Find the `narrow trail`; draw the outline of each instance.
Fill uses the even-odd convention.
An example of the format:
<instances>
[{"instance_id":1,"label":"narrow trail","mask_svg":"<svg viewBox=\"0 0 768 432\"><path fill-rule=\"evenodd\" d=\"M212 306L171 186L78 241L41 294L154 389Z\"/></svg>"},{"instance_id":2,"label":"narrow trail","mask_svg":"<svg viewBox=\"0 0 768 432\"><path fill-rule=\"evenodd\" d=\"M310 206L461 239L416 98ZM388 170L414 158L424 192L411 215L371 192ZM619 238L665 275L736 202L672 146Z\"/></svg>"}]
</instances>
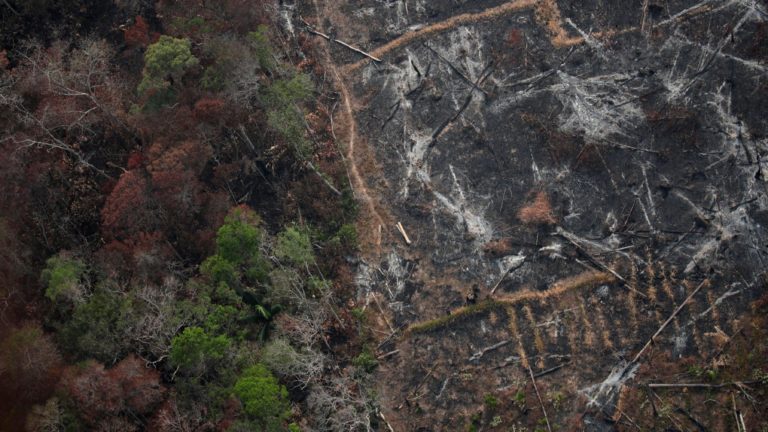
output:
<instances>
[{"instance_id":1,"label":"narrow trail","mask_svg":"<svg viewBox=\"0 0 768 432\"><path fill-rule=\"evenodd\" d=\"M335 86L342 96L344 122L347 129L346 134L347 145L345 155L349 168L349 173L357 198L364 203L367 213L360 218L367 226L369 232L373 234L373 244L377 255L381 255L382 232L387 227L385 219L377 209L377 205L362 176L358 167L358 156L356 152L357 126L352 106L352 99L349 91L343 80L343 75L337 67L330 54L328 47L324 46L321 51L323 55L326 67L332 72ZM313 0L316 16L322 16L317 0Z\"/></svg>"}]
</instances>

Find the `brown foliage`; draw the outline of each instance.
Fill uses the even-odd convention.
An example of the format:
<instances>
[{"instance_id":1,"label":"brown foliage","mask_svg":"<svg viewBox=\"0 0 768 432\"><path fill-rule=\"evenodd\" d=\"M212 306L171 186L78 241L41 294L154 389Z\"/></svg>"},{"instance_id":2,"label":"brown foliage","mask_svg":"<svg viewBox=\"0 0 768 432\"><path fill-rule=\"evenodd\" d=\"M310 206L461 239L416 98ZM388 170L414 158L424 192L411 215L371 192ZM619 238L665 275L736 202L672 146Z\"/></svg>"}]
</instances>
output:
<instances>
[{"instance_id":1,"label":"brown foliage","mask_svg":"<svg viewBox=\"0 0 768 432\"><path fill-rule=\"evenodd\" d=\"M196 176L200 174L211 154L211 150L209 146L203 144L196 140L186 140L179 142L163 138L155 140L150 148L147 156L148 162L147 169L154 179L158 173L167 172L176 172L183 173L188 172L191 176Z\"/></svg>"},{"instance_id":2,"label":"brown foliage","mask_svg":"<svg viewBox=\"0 0 768 432\"><path fill-rule=\"evenodd\" d=\"M194 104L193 115L197 120L212 124L219 122L224 109L224 100L219 98L202 98Z\"/></svg>"},{"instance_id":3,"label":"brown foliage","mask_svg":"<svg viewBox=\"0 0 768 432\"><path fill-rule=\"evenodd\" d=\"M81 367L71 367L65 374L63 381L63 386L75 403L83 419L92 425L101 424L103 420L114 417L120 414L130 412L137 415L145 415L151 413L164 398L165 389L160 383L160 375L156 370L147 368L142 360L132 355L118 363L114 368L108 370L101 364L91 360Z\"/></svg>"},{"instance_id":4,"label":"brown foliage","mask_svg":"<svg viewBox=\"0 0 768 432\"><path fill-rule=\"evenodd\" d=\"M554 224L556 221L547 192L541 191L536 193L534 200L525 206L519 209L517 216L520 221L526 224L532 225L549 224Z\"/></svg>"},{"instance_id":5,"label":"brown foliage","mask_svg":"<svg viewBox=\"0 0 768 432\"><path fill-rule=\"evenodd\" d=\"M107 237L111 238L127 236L134 232L142 230L149 222L152 216L149 207L148 192L149 184L144 174L137 170L131 170L123 174L108 197L101 212L102 220L102 227Z\"/></svg>"},{"instance_id":6,"label":"brown foliage","mask_svg":"<svg viewBox=\"0 0 768 432\"><path fill-rule=\"evenodd\" d=\"M488 242L484 244L482 248L484 253L485 254L490 257L500 257L508 255L512 252L513 245L512 244L512 239L508 238L501 238L503 239L493 240Z\"/></svg>"},{"instance_id":7,"label":"brown foliage","mask_svg":"<svg viewBox=\"0 0 768 432\"><path fill-rule=\"evenodd\" d=\"M168 263L173 257L173 252L161 232L146 233L140 232L126 240L114 240L108 243L98 251L97 256L101 269L113 278L119 275L135 275L144 280L161 277Z\"/></svg>"},{"instance_id":8,"label":"brown foliage","mask_svg":"<svg viewBox=\"0 0 768 432\"><path fill-rule=\"evenodd\" d=\"M149 27L143 17L137 16L133 25L130 26L123 29L124 33L124 39L127 46L132 47L146 47L150 42Z\"/></svg>"}]
</instances>

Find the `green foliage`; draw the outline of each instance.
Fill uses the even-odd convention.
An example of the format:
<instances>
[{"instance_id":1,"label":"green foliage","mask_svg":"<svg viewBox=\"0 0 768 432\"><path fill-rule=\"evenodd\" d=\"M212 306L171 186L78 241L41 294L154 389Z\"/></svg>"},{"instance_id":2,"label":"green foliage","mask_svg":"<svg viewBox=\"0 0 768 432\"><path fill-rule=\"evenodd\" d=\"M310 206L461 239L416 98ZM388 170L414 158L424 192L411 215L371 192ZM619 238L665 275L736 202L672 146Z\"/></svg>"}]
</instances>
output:
<instances>
[{"instance_id":1,"label":"green foliage","mask_svg":"<svg viewBox=\"0 0 768 432\"><path fill-rule=\"evenodd\" d=\"M490 299L452 311L450 314L441 316L437 318L410 326L407 330L408 333L425 333L443 328L451 324L479 313L492 310L498 309L504 306L504 302L496 300Z\"/></svg>"},{"instance_id":2,"label":"green foliage","mask_svg":"<svg viewBox=\"0 0 768 432\"><path fill-rule=\"evenodd\" d=\"M304 113L297 104L310 98L314 91L314 87L308 75L302 74L297 74L289 79L278 79L265 89L262 96L262 101L267 111L268 124L282 136L295 153L298 158L303 159L310 157L311 150L305 136L305 128Z\"/></svg>"},{"instance_id":3,"label":"green foliage","mask_svg":"<svg viewBox=\"0 0 768 432\"><path fill-rule=\"evenodd\" d=\"M261 235L260 229L254 224L249 222L246 218L238 217L238 209L235 212L226 218L224 224L218 229L216 242L218 254L224 259L235 265L239 265L254 257L259 255L259 250Z\"/></svg>"},{"instance_id":4,"label":"green foliage","mask_svg":"<svg viewBox=\"0 0 768 432\"><path fill-rule=\"evenodd\" d=\"M526 403L526 398L525 394L522 390L518 390L515 395L514 398L515 403L518 407L518 408L522 409L525 407Z\"/></svg>"},{"instance_id":5,"label":"green foliage","mask_svg":"<svg viewBox=\"0 0 768 432\"><path fill-rule=\"evenodd\" d=\"M499 402L497 398L491 394L486 394L484 397L484 402L486 407L491 410L495 409L498 405Z\"/></svg>"},{"instance_id":6,"label":"green foliage","mask_svg":"<svg viewBox=\"0 0 768 432\"><path fill-rule=\"evenodd\" d=\"M366 318L365 311L363 308L357 307L352 309L351 308L351 313L360 323L364 323Z\"/></svg>"},{"instance_id":7,"label":"green foliage","mask_svg":"<svg viewBox=\"0 0 768 432\"><path fill-rule=\"evenodd\" d=\"M290 417L290 405L286 388L278 382L277 378L262 364L257 364L246 369L236 383L234 387L234 393L241 401L243 405L243 410L259 428L258 430L271 431L284 430L284 422Z\"/></svg>"},{"instance_id":8,"label":"green foliage","mask_svg":"<svg viewBox=\"0 0 768 432\"><path fill-rule=\"evenodd\" d=\"M368 346L365 346L360 354L351 361L353 365L368 373L372 372L378 365L378 362Z\"/></svg>"},{"instance_id":9,"label":"green foliage","mask_svg":"<svg viewBox=\"0 0 768 432\"><path fill-rule=\"evenodd\" d=\"M336 234L336 236L339 240L342 245L352 248L357 246L357 234L355 226L352 224L343 224L339 229Z\"/></svg>"},{"instance_id":10,"label":"green foliage","mask_svg":"<svg viewBox=\"0 0 768 432\"><path fill-rule=\"evenodd\" d=\"M553 406L555 410L559 410L563 405L563 404L566 399L566 395L561 392L555 392L551 397L551 399Z\"/></svg>"},{"instance_id":11,"label":"green foliage","mask_svg":"<svg viewBox=\"0 0 768 432\"><path fill-rule=\"evenodd\" d=\"M251 283L264 283L268 278L270 268L269 263L261 254L260 248L262 233L258 225L260 221L257 215L251 210L237 207L227 217L224 224L218 229L216 242L217 246L217 254L210 257L201 265L201 273L211 279L213 283L217 285L224 283L232 287L236 285L242 273Z\"/></svg>"},{"instance_id":12,"label":"green foliage","mask_svg":"<svg viewBox=\"0 0 768 432\"><path fill-rule=\"evenodd\" d=\"M306 290L308 295L313 298L319 298L324 296L331 288L329 282L322 278L314 276L310 276L306 282Z\"/></svg>"},{"instance_id":13,"label":"green foliage","mask_svg":"<svg viewBox=\"0 0 768 432\"><path fill-rule=\"evenodd\" d=\"M308 231L294 226L287 228L278 235L276 244L274 249L274 253L277 258L284 260L298 267L304 267L315 262L310 236Z\"/></svg>"},{"instance_id":14,"label":"green foliage","mask_svg":"<svg viewBox=\"0 0 768 432\"><path fill-rule=\"evenodd\" d=\"M296 423L292 423L288 425L288 432L301 432L301 429Z\"/></svg>"},{"instance_id":15,"label":"green foliage","mask_svg":"<svg viewBox=\"0 0 768 432\"><path fill-rule=\"evenodd\" d=\"M260 66L263 70L270 71L274 70L276 66L271 43L269 39L268 28L266 25L259 25L256 31L248 33L248 37L249 41L254 50L257 59Z\"/></svg>"},{"instance_id":16,"label":"green foliage","mask_svg":"<svg viewBox=\"0 0 768 432\"><path fill-rule=\"evenodd\" d=\"M308 142L305 137L305 125L302 113L295 107L287 105L279 108L272 109L267 112L267 118L269 126L279 133L291 147L298 159L307 159L311 154L311 149Z\"/></svg>"},{"instance_id":17,"label":"green foliage","mask_svg":"<svg viewBox=\"0 0 768 432\"><path fill-rule=\"evenodd\" d=\"M207 363L213 360L218 360L223 358L230 346L231 342L226 335L213 336L200 327L188 327L180 334L173 338L171 345L170 359L173 364L185 370L193 372L201 372Z\"/></svg>"},{"instance_id":18,"label":"green foliage","mask_svg":"<svg viewBox=\"0 0 768 432\"><path fill-rule=\"evenodd\" d=\"M198 64L198 60L191 54L191 45L189 39L179 38L174 38L163 34L156 43L149 45L144 57L145 63L142 80L138 87L138 92L143 93L150 89L159 89L167 87L170 83L168 81L169 78L178 82L182 76L189 68Z\"/></svg>"},{"instance_id":19,"label":"green foliage","mask_svg":"<svg viewBox=\"0 0 768 432\"><path fill-rule=\"evenodd\" d=\"M212 255L203 262L200 268L201 273L211 279L212 282L216 285L224 284L229 286L233 285L238 277L237 271L232 263L220 255Z\"/></svg>"},{"instance_id":20,"label":"green foliage","mask_svg":"<svg viewBox=\"0 0 768 432\"><path fill-rule=\"evenodd\" d=\"M227 305L214 305L207 316L205 323L205 329L210 333L229 334L237 332L238 330L237 322L243 318L243 312L239 309L233 306Z\"/></svg>"},{"instance_id":21,"label":"green foliage","mask_svg":"<svg viewBox=\"0 0 768 432\"><path fill-rule=\"evenodd\" d=\"M56 302L65 299L71 301L77 301L81 299L82 295L81 278L84 273L86 268L82 261L69 257L63 254L59 254L50 258L46 261L46 266L41 275L42 280L46 287L45 296L52 301Z\"/></svg>"},{"instance_id":22,"label":"green foliage","mask_svg":"<svg viewBox=\"0 0 768 432\"><path fill-rule=\"evenodd\" d=\"M497 427L501 425L502 423L502 419L500 415L495 415L497 416L494 416L489 424L492 427Z\"/></svg>"},{"instance_id":23,"label":"green foliage","mask_svg":"<svg viewBox=\"0 0 768 432\"><path fill-rule=\"evenodd\" d=\"M76 306L71 315L71 319L62 326L58 335L60 339L60 345L74 355L80 358L95 358L100 361L107 363L125 354L129 349L129 334L131 325L132 303L128 298L104 288L100 289L85 302Z\"/></svg>"},{"instance_id":24,"label":"green foliage","mask_svg":"<svg viewBox=\"0 0 768 432\"><path fill-rule=\"evenodd\" d=\"M704 367L696 365L690 365L687 370L688 374L696 378L704 378L710 381L715 381L719 376L719 372L717 369Z\"/></svg>"},{"instance_id":25,"label":"green foliage","mask_svg":"<svg viewBox=\"0 0 768 432\"><path fill-rule=\"evenodd\" d=\"M309 100L314 92L314 85L308 75L299 73L288 79L278 79L265 89L262 99L267 108L271 110L287 106L291 106Z\"/></svg>"},{"instance_id":26,"label":"green foliage","mask_svg":"<svg viewBox=\"0 0 768 432\"><path fill-rule=\"evenodd\" d=\"M223 90L226 84L225 71L223 67L218 63L205 67L201 81L201 87L205 90L214 92Z\"/></svg>"},{"instance_id":27,"label":"green foliage","mask_svg":"<svg viewBox=\"0 0 768 432\"><path fill-rule=\"evenodd\" d=\"M469 432L475 432L479 431L479 429L481 422L482 418L482 414L480 413L474 413L470 418L470 422L467 426L466 430Z\"/></svg>"}]
</instances>

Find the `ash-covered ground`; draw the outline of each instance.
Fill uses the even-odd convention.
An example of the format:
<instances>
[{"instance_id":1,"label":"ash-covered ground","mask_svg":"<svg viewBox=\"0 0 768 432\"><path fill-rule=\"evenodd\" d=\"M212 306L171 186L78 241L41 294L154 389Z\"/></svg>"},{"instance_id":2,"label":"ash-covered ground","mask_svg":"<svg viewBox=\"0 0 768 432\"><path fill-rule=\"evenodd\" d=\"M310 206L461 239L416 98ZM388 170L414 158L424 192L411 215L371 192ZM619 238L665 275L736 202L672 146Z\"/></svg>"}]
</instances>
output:
<instances>
[{"instance_id":1,"label":"ash-covered ground","mask_svg":"<svg viewBox=\"0 0 768 432\"><path fill-rule=\"evenodd\" d=\"M768 7L764 1L603 1L319 0L284 6L298 32L300 14L315 30L366 52L378 62L324 37L308 34L329 56L325 67L340 87L339 140L362 183L355 185L364 210L360 229L375 238L358 270L359 302L378 316L382 333L378 353L393 353L380 359L376 388L385 418L394 430L506 430L564 428L578 423L589 431L627 427L621 396L641 384L636 373L655 358L708 362L739 329L735 322L749 311L749 303L764 294L768 214ZM705 424L710 419L688 407L691 421ZM745 409L748 422L757 417ZM410 244L395 223L400 222Z\"/></svg>"}]
</instances>

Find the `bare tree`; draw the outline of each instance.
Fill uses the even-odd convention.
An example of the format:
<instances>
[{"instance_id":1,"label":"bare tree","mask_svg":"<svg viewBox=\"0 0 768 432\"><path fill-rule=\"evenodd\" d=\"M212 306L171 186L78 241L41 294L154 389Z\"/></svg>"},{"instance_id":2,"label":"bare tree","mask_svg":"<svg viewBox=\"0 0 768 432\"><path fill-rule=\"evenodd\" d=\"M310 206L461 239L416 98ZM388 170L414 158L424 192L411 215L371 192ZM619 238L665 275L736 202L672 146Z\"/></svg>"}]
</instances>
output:
<instances>
[{"instance_id":1,"label":"bare tree","mask_svg":"<svg viewBox=\"0 0 768 432\"><path fill-rule=\"evenodd\" d=\"M296 382L301 388L305 388L320 377L324 370L326 358L322 353L315 351L310 347L305 347L301 349L294 348L289 342L284 339L279 338L272 341L265 346L261 354L261 361L274 372L282 377Z\"/></svg>"},{"instance_id":2,"label":"bare tree","mask_svg":"<svg viewBox=\"0 0 768 432\"><path fill-rule=\"evenodd\" d=\"M33 432L59 432L65 430L65 413L61 406L59 399L55 397L48 399L44 405L37 405L33 406L27 418L26 425L26 430Z\"/></svg>"},{"instance_id":3,"label":"bare tree","mask_svg":"<svg viewBox=\"0 0 768 432\"><path fill-rule=\"evenodd\" d=\"M180 287L177 279L170 277L165 280L163 285L159 287L146 285L133 290L133 294L138 301L135 308L136 314L131 321L131 328L128 332L132 340L131 346L142 347L143 351L149 352L154 358L150 363L156 363L166 358L170 352L171 341L180 329L192 322L192 317L180 316L177 306L176 293Z\"/></svg>"},{"instance_id":4,"label":"bare tree","mask_svg":"<svg viewBox=\"0 0 768 432\"><path fill-rule=\"evenodd\" d=\"M106 41L85 39L74 50L67 50L61 41L47 49L36 43L29 43L24 51L19 53L20 66L13 70L13 78L6 77L4 83L0 83L0 102L14 113L23 127L9 138L17 144L17 149L40 148L65 152L73 157L80 164L94 170L104 176L109 177L106 173L93 165L81 149L81 145L96 135L95 125L105 124L125 130L129 130L120 118L123 102L123 87L110 63L113 53ZM38 102L33 108L23 102L20 93L34 96Z\"/></svg>"},{"instance_id":5,"label":"bare tree","mask_svg":"<svg viewBox=\"0 0 768 432\"><path fill-rule=\"evenodd\" d=\"M316 428L320 431L372 431L371 418L374 413L374 407L366 394L362 383L346 376L341 376L331 379L323 385L314 387L308 398L308 406L312 410Z\"/></svg>"}]
</instances>

